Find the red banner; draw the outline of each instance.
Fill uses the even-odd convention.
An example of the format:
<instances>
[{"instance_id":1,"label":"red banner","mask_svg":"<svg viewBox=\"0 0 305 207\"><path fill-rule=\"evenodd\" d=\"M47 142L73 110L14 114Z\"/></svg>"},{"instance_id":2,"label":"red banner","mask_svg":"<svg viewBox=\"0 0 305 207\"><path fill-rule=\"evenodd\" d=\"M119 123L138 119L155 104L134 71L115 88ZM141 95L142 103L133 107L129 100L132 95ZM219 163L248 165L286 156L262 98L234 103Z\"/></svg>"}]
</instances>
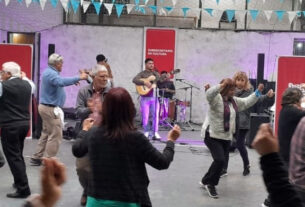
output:
<instances>
[{"instance_id":1,"label":"red banner","mask_svg":"<svg viewBox=\"0 0 305 207\"><path fill-rule=\"evenodd\" d=\"M0 65L2 68L2 64L6 62L11 61L15 62L21 66L21 70L26 73L27 76L30 80L32 76L32 59L33 61L32 52L32 45L12 44L0 44ZM32 126L29 131L28 136L31 137ZM32 110L31 104L30 107L30 114ZM30 127L32 122L33 121L30 121Z\"/></svg>"},{"instance_id":2,"label":"red banner","mask_svg":"<svg viewBox=\"0 0 305 207\"><path fill-rule=\"evenodd\" d=\"M276 99L275 120L275 131L277 134L278 125L278 121L279 113L281 109L281 100L283 92L289 87L297 87L301 89L301 84L305 82L305 57L299 57L296 56L292 57L279 57L278 62L278 69L276 92ZM304 94L305 91L302 90Z\"/></svg>"},{"instance_id":3,"label":"red banner","mask_svg":"<svg viewBox=\"0 0 305 207\"><path fill-rule=\"evenodd\" d=\"M175 66L175 57L176 51L175 53L176 46L175 48L176 42L176 30L172 29L163 29L149 28L145 30L145 59L147 58L151 58L153 59L155 64L155 68L160 72L165 71L169 72L173 70Z\"/></svg>"}]
</instances>

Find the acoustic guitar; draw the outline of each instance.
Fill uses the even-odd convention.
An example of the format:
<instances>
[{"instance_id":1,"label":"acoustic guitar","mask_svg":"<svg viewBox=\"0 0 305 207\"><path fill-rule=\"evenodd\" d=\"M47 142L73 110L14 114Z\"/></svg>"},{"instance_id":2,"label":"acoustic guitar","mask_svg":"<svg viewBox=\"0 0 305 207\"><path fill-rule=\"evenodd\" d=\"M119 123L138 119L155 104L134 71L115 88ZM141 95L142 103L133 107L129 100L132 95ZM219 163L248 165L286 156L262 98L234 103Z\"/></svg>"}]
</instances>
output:
<instances>
[{"instance_id":1,"label":"acoustic guitar","mask_svg":"<svg viewBox=\"0 0 305 207\"><path fill-rule=\"evenodd\" d=\"M155 76L151 75L153 76L149 76L148 78L143 78L139 80L146 81L150 81L152 83L151 87L147 87L146 85L136 85L136 91L137 91L139 95L144 96L142 95L147 95L152 89L156 88L156 83L153 83L155 79ZM170 72L168 72L172 75L176 74L180 72L180 69L176 69Z\"/></svg>"}]
</instances>

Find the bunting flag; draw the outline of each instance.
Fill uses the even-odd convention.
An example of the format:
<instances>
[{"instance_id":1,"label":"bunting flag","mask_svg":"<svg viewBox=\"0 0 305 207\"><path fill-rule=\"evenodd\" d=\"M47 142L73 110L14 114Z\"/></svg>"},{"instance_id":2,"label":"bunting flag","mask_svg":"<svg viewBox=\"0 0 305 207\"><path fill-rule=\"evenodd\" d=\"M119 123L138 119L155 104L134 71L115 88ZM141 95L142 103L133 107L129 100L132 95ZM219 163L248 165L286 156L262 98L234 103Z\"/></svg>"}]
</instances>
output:
<instances>
[{"instance_id":1,"label":"bunting flag","mask_svg":"<svg viewBox=\"0 0 305 207\"><path fill-rule=\"evenodd\" d=\"M46 2L48 1L46 0L40 0L40 5L42 10L44 10Z\"/></svg>"},{"instance_id":2,"label":"bunting flag","mask_svg":"<svg viewBox=\"0 0 305 207\"><path fill-rule=\"evenodd\" d=\"M226 10L226 12L229 22L231 22L235 14L235 10Z\"/></svg>"},{"instance_id":3,"label":"bunting flag","mask_svg":"<svg viewBox=\"0 0 305 207\"><path fill-rule=\"evenodd\" d=\"M72 8L74 12L75 15L77 11L80 3L78 0L71 0Z\"/></svg>"},{"instance_id":4,"label":"bunting flag","mask_svg":"<svg viewBox=\"0 0 305 207\"><path fill-rule=\"evenodd\" d=\"M82 7L83 3L84 0L80 0L80 4Z\"/></svg>"},{"instance_id":5,"label":"bunting flag","mask_svg":"<svg viewBox=\"0 0 305 207\"><path fill-rule=\"evenodd\" d=\"M265 10L264 12L266 17L268 21L270 21L272 14L273 11L269 10Z\"/></svg>"},{"instance_id":6,"label":"bunting flag","mask_svg":"<svg viewBox=\"0 0 305 207\"><path fill-rule=\"evenodd\" d=\"M248 5L249 4L251 0L247 0Z\"/></svg>"},{"instance_id":7,"label":"bunting flag","mask_svg":"<svg viewBox=\"0 0 305 207\"><path fill-rule=\"evenodd\" d=\"M33 0L25 0L26 6L28 8L32 1Z\"/></svg>"},{"instance_id":8,"label":"bunting flag","mask_svg":"<svg viewBox=\"0 0 305 207\"><path fill-rule=\"evenodd\" d=\"M282 10L279 10L275 11L275 12L280 22L281 20L282 22L283 16L285 13L286 12Z\"/></svg>"},{"instance_id":9,"label":"bunting flag","mask_svg":"<svg viewBox=\"0 0 305 207\"><path fill-rule=\"evenodd\" d=\"M122 12L125 5L123 4L115 4L116 9L118 18L120 17Z\"/></svg>"},{"instance_id":10,"label":"bunting flag","mask_svg":"<svg viewBox=\"0 0 305 207\"><path fill-rule=\"evenodd\" d=\"M60 0L61 3L63 8L64 8L65 12L68 13L68 9L69 5L67 4L69 4L69 0Z\"/></svg>"},{"instance_id":11,"label":"bunting flag","mask_svg":"<svg viewBox=\"0 0 305 207\"><path fill-rule=\"evenodd\" d=\"M145 5L147 5L147 4L149 0L143 0Z\"/></svg>"},{"instance_id":12,"label":"bunting flag","mask_svg":"<svg viewBox=\"0 0 305 207\"><path fill-rule=\"evenodd\" d=\"M83 10L85 14L87 10L91 3L87 1L84 1L83 4Z\"/></svg>"},{"instance_id":13,"label":"bunting flag","mask_svg":"<svg viewBox=\"0 0 305 207\"><path fill-rule=\"evenodd\" d=\"M295 17L297 13L296 11L288 11L287 14L288 12L288 16L290 24L291 24Z\"/></svg>"},{"instance_id":14,"label":"bunting flag","mask_svg":"<svg viewBox=\"0 0 305 207\"><path fill-rule=\"evenodd\" d=\"M102 4L104 5L108 12L109 17L110 16L112 12L113 4L107 3Z\"/></svg>"},{"instance_id":15,"label":"bunting flag","mask_svg":"<svg viewBox=\"0 0 305 207\"><path fill-rule=\"evenodd\" d=\"M163 10L165 9L161 7L159 10L159 15L163 15L166 16L167 14L165 10Z\"/></svg>"},{"instance_id":16,"label":"bunting flag","mask_svg":"<svg viewBox=\"0 0 305 207\"><path fill-rule=\"evenodd\" d=\"M100 0L101 3L103 3L103 0Z\"/></svg>"},{"instance_id":17,"label":"bunting flag","mask_svg":"<svg viewBox=\"0 0 305 207\"><path fill-rule=\"evenodd\" d=\"M220 0L216 0L217 5L219 5Z\"/></svg>"},{"instance_id":18,"label":"bunting flag","mask_svg":"<svg viewBox=\"0 0 305 207\"><path fill-rule=\"evenodd\" d=\"M174 6L177 4L177 0L172 0L173 7ZM203 4L202 3L202 5L203 5Z\"/></svg>"},{"instance_id":19,"label":"bunting flag","mask_svg":"<svg viewBox=\"0 0 305 207\"><path fill-rule=\"evenodd\" d=\"M9 4L10 0L5 0L5 6L7 6Z\"/></svg>"},{"instance_id":20,"label":"bunting flag","mask_svg":"<svg viewBox=\"0 0 305 207\"><path fill-rule=\"evenodd\" d=\"M97 14L99 15L102 3L98 2L93 2L93 4ZM113 5L113 4L112 3L112 5Z\"/></svg>"},{"instance_id":21,"label":"bunting flag","mask_svg":"<svg viewBox=\"0 0 305 207\"><path fill-rule=\"evenodd\" d=\"M21 4L22 2L22 0L16 0Z\"/></svg>"},{"instance_id":22,"label":"bunting flag","mask_svg":"<svg viewBox=\"0 0 305 207\"><path fill-rule=\"evenodd\" d=\"M135 4L138 5L139 5L140 1L141 0L135 0Z\"/></svg>"},{"instance_id":23,"label":"bunting flag","mask_svg":"<svg viewBox=\"0 0 305 207\"><path fill-rule=\"evenodd\" d=\"M126 4L127 10L128 15L130 12L131 12L135 5L133 4Z\"/></svg>"},{"instance_id":24,"label":"bunting flag","mask_svg":"<svg viewBox=\"0 0 305 207\"><path fill-rule=\"evenodd\" d=\"M253 21L255 21L258 15L259 11L257 10L250 10L250 14L252 18Z\"/></svg>"},{"instance_id":25,"label":"bunting flag","mask_svg":"<svg viewBox=\"0 0 305 207\"><path fill-rule=\"evenodd\" d=\"M52 8L56 8L58 1L59 0L51 0L51 5L54 7Z\"/></svg>"},{"instance_id":26,"label":"bunting flag","mask_svg":"<svg viewBox=\"0 0 305 207\"><path fill-rule=\"evenodd\" d=\"M302 13L301 11L297 11L296 13L297 17L301 17Z\"/></svg>"},{"instance_id":27,"label":"bunting flag","mask_svg":"<svg viewBox=\"0 0 305 207\"><path fill-rule=\"evenodd\" d=\"M157 14L157 6L153 5L148 5L148 6L152 11L154 14Z\"/></svg>"},{"instance_id":28,"label":"bunting flag","mask_svg":"<svg viewBox=\"0 0 305 207\"><path fill-rule=\"evenodd\" d=\"M239 10L235 11L235 18L239 21L241 22L244 21L245 15L247 12L248 11L242 10Z\"/></svg>"},{"instance_id":29,"label":"bunting flag","mask_svg":"<svg viewBox=\"0 0 305 207\"><path fill-rule=\"evenodd\" d=\"M182 7L182 11L185 18L187 14L187 12L188 12L190 8L184 7L183 9Z\"/></svg>"},{"instance_id":30,"label":"bunting flag","mask_svg":"<svg viewBox=\"0 0 305 207\"><path fill-rule=\"evenodd\" d=\"M300 4L302 4L302 0L298 0L300 1Z\"/></svg>"},{"instance_id":31,"label":"bunting flag","mask_svg":"<svg viewBox=\"0 0 305 207\"><path fill-rule=\"evenodd\" d=\"M208 14L209 12L210 16L213 16L213 12L214 10L210 8L206 8L204 9Z\"/></svg>"},{"instance_id":32,"label":"bunting flag","mask_svg":"<svg viewBox=\"0 0 305 207\"><path fill-rule=\"evenodd\" d=\"M171 11L173 10L173 7L167 6L163 7L166 9L168 14L172 12Z\"/></svg>"},{"instance_id":33,"label":"bunting flag","mask_svg":"<svg viewBox=\"0 0 305 207\"><path fill-rule=\"evenodd\" d=\"M282 4L284 0L280 0L280 1Z\"/></svg>"},{"instance_id":34,"label":"bunting flag","mask_svg":"<svg viewBox=\"0 0 305 207\"><path fill-rule=\"evenodd\" d=\"M138 10L142 13L145 14L146 14L146 11L144 6L142 5L140 5Z\"/></svg>"},{"instance_id":35,"label":"bunting flag","mask_svg":"<svg viewBox=\"0 0 305 207\"><path fill-rule=\"evenodd\" d=\"M305 11L302 11L303 15L304 17L305 15ZM300 14L300 16L301 16L301 15Z\"/></svg>"}]
</instances>

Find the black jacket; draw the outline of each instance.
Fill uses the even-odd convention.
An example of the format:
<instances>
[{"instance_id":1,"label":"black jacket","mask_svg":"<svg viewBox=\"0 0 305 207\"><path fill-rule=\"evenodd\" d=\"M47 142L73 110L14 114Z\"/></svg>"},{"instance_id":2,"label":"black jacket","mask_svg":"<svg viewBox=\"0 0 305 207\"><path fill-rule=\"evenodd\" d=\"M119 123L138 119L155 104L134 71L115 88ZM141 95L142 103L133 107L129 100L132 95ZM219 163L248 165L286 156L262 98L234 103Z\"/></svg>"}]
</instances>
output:
<instances>
[{"instance_id":1,"label":"black jacket","mask_svg":"<svg viewBox=\"0 0 305 207\"><path fill-rule=\"evenodd\" d=\"M93 128L87 132L81 131L79 135L79 139L73 144L72 151L76 157L83 157L88 151L92 172L92 179L90 182L88 195L98 199L112 200L119 201L137 203L141 204L141 206L151 206L151 202L149 197L148 190L149 179L146 170L145 163L146 163L159 170L168 168L174 156L174 143L170 141L167 142L165 148L162 153L157 150L142 133L135 131L123 138L114 140L107 137L103 128Z\"/></svg>"}]
</instances>

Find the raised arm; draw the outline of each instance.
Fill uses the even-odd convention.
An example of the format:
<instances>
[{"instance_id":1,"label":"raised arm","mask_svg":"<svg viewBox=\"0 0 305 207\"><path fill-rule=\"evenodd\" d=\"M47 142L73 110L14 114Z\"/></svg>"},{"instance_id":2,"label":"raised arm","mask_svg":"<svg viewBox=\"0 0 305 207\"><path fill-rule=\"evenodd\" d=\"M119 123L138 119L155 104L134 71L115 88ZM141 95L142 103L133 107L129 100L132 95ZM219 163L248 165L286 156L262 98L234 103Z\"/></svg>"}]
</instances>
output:
<instances>
[{"instance_id":1,"label":"raised arm","mask_svg":"<svg viewBox=\"0 0 305 207\"><path fill-rule=\"evenodd\" d=\"M209 87L206 91L206 97L208 101L208 102L212 102L215 98L216 96L220 95L221 85L222 84L220 84L213 86Z\"/></svg>"}]
</instances>

